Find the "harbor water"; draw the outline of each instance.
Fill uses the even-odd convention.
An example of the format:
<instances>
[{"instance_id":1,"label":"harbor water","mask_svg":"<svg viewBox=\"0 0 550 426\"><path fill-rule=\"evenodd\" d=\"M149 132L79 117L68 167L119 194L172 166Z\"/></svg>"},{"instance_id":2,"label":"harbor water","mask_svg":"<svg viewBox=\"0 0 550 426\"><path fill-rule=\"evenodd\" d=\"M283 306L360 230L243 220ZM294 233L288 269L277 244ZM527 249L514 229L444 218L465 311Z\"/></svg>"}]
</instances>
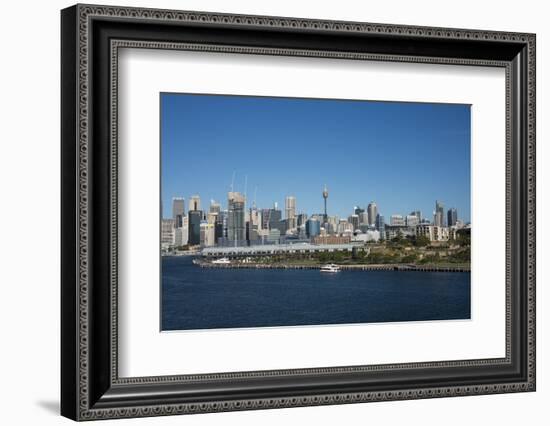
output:
<instances>
[{"instance_id":1,"label":"harbor water","mask_svg":"<svg viewBox=\"0 0 550 426\"><path fill-rule=\"evenodd\" d=\"M191 256L162 257L162 331L279 326L371 323L385 322L470 319L470 272L375 271L344 271L330 274L311 269L233 269L203 268L193 265Z\"/></svg>"}]
</instances>

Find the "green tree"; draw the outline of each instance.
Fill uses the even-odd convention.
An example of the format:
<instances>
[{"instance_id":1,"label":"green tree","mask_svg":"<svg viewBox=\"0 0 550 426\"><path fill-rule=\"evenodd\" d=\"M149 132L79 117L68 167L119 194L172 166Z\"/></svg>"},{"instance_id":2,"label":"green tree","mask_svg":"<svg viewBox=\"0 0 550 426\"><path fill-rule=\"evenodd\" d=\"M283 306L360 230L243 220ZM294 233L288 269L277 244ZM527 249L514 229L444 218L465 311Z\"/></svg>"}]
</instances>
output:
<instances>
[{"instance_id":1,"label":"green tree","mask_svg":"<svg viewBox=\"0 0 550 426\"><path fill-rule=\"evenodd\" d=\"M430 240L425 236L419 235L415 237L414 241L414 245L418 247L424 247L429 245L430 244Z\"/></svg>"}]
</instances>

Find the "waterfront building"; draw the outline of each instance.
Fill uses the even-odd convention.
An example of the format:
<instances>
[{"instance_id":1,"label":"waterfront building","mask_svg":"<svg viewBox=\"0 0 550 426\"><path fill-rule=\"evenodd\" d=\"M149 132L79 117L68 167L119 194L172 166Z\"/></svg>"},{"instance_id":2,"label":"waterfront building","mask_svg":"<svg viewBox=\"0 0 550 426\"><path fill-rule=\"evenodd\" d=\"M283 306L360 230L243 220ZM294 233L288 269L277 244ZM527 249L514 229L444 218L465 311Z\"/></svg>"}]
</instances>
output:
<instances>
[{"instance_id":1,"label":"waterfront building","mask_svg":"<svg viewBox=\"0 0 550 426\"><path fill-rule=\"evenodd\" d=\"M436 203L434 215L434 225L437 226L441 227L445 226L444 219L445 221L444 212L444 207L443 203L437 200L436 199Z\"/></svg>"},{"instance_id":2,"label":"waterfront building","mask_svg":"<svg viewBox=\"0 0 550 426\"><path fill-rule=\"evenodd\" d=\"M342 251L343 252L352 252L354 248L357 249L363 248L362 242L344 244L322 245L300 242L296 242L289 244L258 245L247 247L212 247L201 249L201 255L209 258L226 257L242 257L259 255L266 256L294 253L316 253Z\"/></svg>"},{"instance_id":3,"label":"waterfront building","mask_svg":"<svg viewBox=\"0 0 550 426\"><path fill-rule=\"evenodd\" d=\"M238 192L228 192L228 227L227 236L229 240L233 242L234 245L244 244L246 240L245 211L245 196Z\"/></svg>"},{"instance_id":4,"label":"waterfront building","mask_svg":"<svg viewBox=\"0 0 550 426\"><path fill-rule=\"evenodd\" d=\"M166 248L174 245L175 237L175 230L174 226L175 222L174 219L161 219L161 247Z\"/></svg>"},{"instance_id":5,"label":"waterfront building","mask_svg":"<svg viewBox=\"0 0 550 426\"><path fill-rule=\"evenodd\" d=\"M402 215L396 214L390 216L390 225L393 226L406 226L405 220Z\"/></svg>"},{"instance_id":6,"label":"waterfront building","mask_svg":"<svg viewBox=\"0 0 550 426\"><path fill-rule=\"evenodd\" d=\"M215 229L214 224L210 223L206 220L202 220L200 224L200 243L201 247L210 247L215 245Z\"/></svg>"},{"instance_id":7,"label":"waterfront building","mask_svg":"<svg viewBox=\"0 0 550 426\"><path fill-rule=\"evenodd\" d=\"M175 228L181 228L183 225L183 219L185 215L184 206L184 198L180 197L174 197L172 200L172 219L174 220L175 224Z\"/></svg>"},{"instance_id":8,"label":"waterfront building","mask_svg":"<svg viewBox=\"0 0 550 426\"><path fill-rule=\"evenodd\" d=\"M456 208L452 208L447 211L447 225L448 227L455 226L457 223L458 218L457 217L457 210Z\"/></svg>"},{"instance_id":9,"label":"waterfront building","mask_svg":"<svg viewBox=\"0 0 550 426\"><path fill-rule=\"evenodd\" d=\"M322 235L313 238L313 244L323 244L328 245L341 244L345 244L350 243L351 239L350 236L343 236L329 235L321 236Z\"/></svg>"},{"instance_id":10,"label":"waterfront building","mask_svg":"<svg viewBox=\"0 0 550 426\"><path fill-rule=\"evenodd\" d=\"M280 239L281 234L279 230L280 229L274 228L273 229L269 229L269 232L267 236L267 242L273 244L278 244Z\"/></svg>"},{"instance_id":11,"label":"waterfront building","mask_svg":"<svg viewBox=\"0 0 550 426\"><path fill-rule=\"evenodd\" d=\"M404 225L393 225L385 225L385 236L384 236L386 240L391 240L398 237L406 238L407 237L412 237L416 235L416 228L408 227Z\"/></svg>"},{"instance_id":12,"label":"waterfront building","mask_svg":"<svg viewBox=\"0 0 550 426\"><path fill-rule=\"evenodd\" d=\"M200 210L200 196L198 195L193 195L190 200L189 209L189 210L193 210L197 211Z\"/></svg>"},{"instance_id":13,"label":"waterfront building","mask_svg":"<svg viewBox=\"0 0 550 426\"><path fill-rule=\"evenodd\" d=\"M351 238L351 242L361 242L365 243L370 242L378 242L380 239L380 232L376 230L369 230L366 232L359 232Z\"/></svg>"},{"instance_id":14,"label":"waterfront building","mask_svg":"<svg viewBox=\"0 0 550 426\"><path fill-rule=\"evenodd\" d=\"M368 221L369 225L375 225L376 219L378 215L378 209L376 204L373 200L367 205Z\"/></svg>"},{"instance_id":15,"label":"waterfront building","mask_svg":"<svg viewBox=\"0 0 550 426\"><path fill-rule=\"evenodd\" d=\"M188 244L188 227L187 222L188 218L184 216L184 223L182 227L173 229L175 233L174 238L174 244L177 248L178 247L184 246Z\"/></svg>"},{"instance_id":16,"label":"waterfront building","mask_svg":"<svg viewBox=\"0 0 550 426\"><path fill-rule=\"evenodd\" d=\"M440 242L449 241L449 239L454 239L455 237L456 230L446 227L442 227L434 225L421 224L416 227L416 235L425 237L431 242Z\"/></svg>"},{"instance_id":17,"label":"waterfront building","mask_svg":"<svg viewBox=\"0 0 550 426\"><path fill-rule=\"evenodd\" d=\"M219 240L221 238L227 238L227 219L228 213L226 210L222 210L217 214L216 218L215 227L215 240L217 244Z\"/></svg>"},{"instance_id":18,"label":"waterfront building","mask_svg":"<svg viewBox=\"0 0 550 426\"><path fill-rule=\"evenodd\" d=\"M200 224L203 217L203 212L200 210L189 210L188 215L188 224L189 228L188 235L188 244L192 245L196 245L200 244Z\"/></svg>"},{"instance_id":19,"label":"waterfront building","mask_svg":"<svg viewBox=\"0 0 550 426\"><path fill-rule=\"evenodd\" d=\"M306 221L306 234L308 238L313 238L319 235L320 235L321 227L319 220L312 218L311 218Z\"/></svg>"}]
</instances>

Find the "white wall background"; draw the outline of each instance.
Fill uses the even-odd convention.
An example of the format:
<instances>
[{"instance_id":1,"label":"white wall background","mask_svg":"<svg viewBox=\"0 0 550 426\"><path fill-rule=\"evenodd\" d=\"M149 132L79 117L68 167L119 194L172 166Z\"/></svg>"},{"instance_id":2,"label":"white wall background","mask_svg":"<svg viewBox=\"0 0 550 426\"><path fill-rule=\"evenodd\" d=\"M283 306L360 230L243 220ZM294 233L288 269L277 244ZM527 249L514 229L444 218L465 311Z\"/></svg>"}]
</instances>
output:
<instances>
[{"instance_id":1,"label":"white wall background","mask_svg":"<svg viewBox=\"0 0 550 426\"><path fill-rule=\"evenodd\" d=\"M68 420L58 416L59 394L59 178L59 62L59 10L73 3L65 1L45 1L10 2L2 5L0 87L0 268L0 395L2 424L69 424ZM546 308L550 303L547 286L550 276L545 261L550 255L548 222L544 220L550 207L548 192L543 189L550 184L550 171L544 164L550 160L550 150L546 142L550 127L544 119L550 114L548 83L550 72L550 29L547 24L545 2L535 0L513 1L508 0L444 2L433 0L394 0L390 2L289 0L268 1L236 0L208 0L114 1L103 0L102 4L110 4L195 10L436 26L533 32L537 33L538 158L538 292L538 391L534 393L379 403L202 415L148 419L118 420L119 424L167 424L212 425L346 424L471 425L483 421L501 425L544 424L550 395L549 316Z\"/></svg>"}]
</instances>

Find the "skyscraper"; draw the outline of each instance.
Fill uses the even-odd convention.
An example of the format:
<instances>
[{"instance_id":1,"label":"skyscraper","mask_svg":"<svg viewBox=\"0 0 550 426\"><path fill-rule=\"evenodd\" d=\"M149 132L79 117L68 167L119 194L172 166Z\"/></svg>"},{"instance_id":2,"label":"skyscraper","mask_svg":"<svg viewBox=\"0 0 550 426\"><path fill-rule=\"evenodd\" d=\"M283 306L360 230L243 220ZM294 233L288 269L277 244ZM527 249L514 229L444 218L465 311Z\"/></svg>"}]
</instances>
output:
<instances>
[{"instance_id":1,"label":"skyscraper","mask_svg":"<svg viewBox=\"0 0 550 426\"><path fill-rule=\"evenodd\" d=\"M245 211L245 196L238 192L228 192L228 240L232 241L236 244L246 241Z\"/></svg>"},{"instance_id":2,"label":"skyscraper","mask_svg":"<svg viewBox=\"0 0 550 426\"><path fill-rule=\"evenodd\" d=\"M200 210L189 210L188 215L189 220L188 221L188 243L191 245L196 245L200 244L200 224L203 217L203 212Z\"/></svg>"},{"instance_id":3,"label":"skyscraper","mask_svg":"<svg viewBox=\"0 0 550 426\"><path fill-rule=\"evenodd\" d=\"M189 206L189 210L200 210L200 196L198 195L193 195L191 198Z\"/></svg>"},{"instance_id":4,"label":"skyscraper","mask_svg":"<svg viewBox=\"0 0 550 426\"><path fill-rule=\"evenodd\" d=\"M261 230L262 222L261 213L259 209L258 210L255 206L249 209L249 220L247 223L248 227L247 228L247 239L250 241L256 241L259 237L259 231Z\"/></svg>"},{"instance_id":5,"label":"skyscraper","mask_svg":"<svg viewBox=\"0 0 550 426\"><path fill-rule=\"evenodd\" d=\"M447 215L447 224L449 227L457 225L456 224L458 219L457 214L457 210L456 208L452 208L448 210Z\"/></svg>"},{"instance_id":6,"label":"skyscraper","mask_svg":"<svg viewBox=\"0 0 550 426\"><path fill-rule=\"evenodd\" d=\"M396 214L390 216L390 225L393 226L405 226L405 220L402 215Z\"/></svg>"},{"instance_id":7,"label":"skyscraper","mask_svg":"<svg viewBox=\"0 0 550 426\"><path fill-rule=\"evenodd\" d=\"M221 206L220 203L216 202L213 200L211 200L211 202L209 212L212 213L219 214L221 210Z\"/></svg>"},{"instance_id":8,"label":"skyscraper","mask_svg":"<svg viewBox=\"0 0 550 426\"><path fill-rule=\"evenodd\" d=\"M184 207L184 198L180 197L174 197L172 200L172 206L173 214L172 219L174 220L175 228L181 228L183 225L183 218L185 214Z\"/></svg>"},{"instance_id":9,"label":"skyscraper","mask_svg":"<svg viewBox=\"0 0 550 426\"><path fill-rule=\"evenodd\" d=\"M353 228L353 230L357 230L359 227L359 217L357 214L353 214L348 217L348 222L352 224Z\"/></svg>"},{"instance_id":10,"label":"skyscraper","mask_svg":"<svg viewBox=\"0 0 550 426\"><path fill-rule=\"evenodd\" d=\"M282 235L283 234L287 231L286 230L283 226L283 223L281 222L282 216L282 212L278 208L277 203L274 203L274 207L268 211L268 227L270 230L273 229L278 229Z\"/></svg>"},{"instance_id":11,"label":"skyscraper","mask_svg":"<svg viewBox=\"0 0 550 426\"><path fill-rule=\"evenodd\" d=\"M308 238L313 238L319 235L321 226L319 221L316 219L311 218L306 221L306 234Z\"/></svg>"},{"instance_id":12,"label":"skyscraper","mask_svg":"<svg viewBox=\"0 0 550 426\"><path fill-rule=\"evenodd\" d=\"M371 225L375 225L377 214L378 216L378 209L376 203L372 200L368 205L367 209L368 217L368 224Z\"/></svg>"},{"instance_id":13,"label":"skyscraper","mask_svg":"<svg viewBox=\"0 0 550 426\"><path fill-rule=\"evenodd\" d=\"M444 206L441 202L436 200L436 203L434 215L434 225L437 226L441 227L445 226L444 210Z\"/></svg>"},{"instance_id":14,"label":"skyscraper","mask_svg":"<svg viewBox=\"0 0 550 426\"><path fill-rule=\"evenodd\" d=\"M297 227L296 214L296 198L293 196L287 196L285 199L285 216L287 227L287 229L294 229Z\"/></svg>"},{"instance_id":15,"label":"skyscraper","mask_svg":"<svg viewBox=\"0 0 550 426\"><path fill-rule=\"evenodd\" d=\"M383 215L377 214L376 219L375 226L377 231L378 230L379 231L381 240L382 239L385 239L385 219Z\"/></svg>"},{"instance_id":16,"label":"skyscraper","mask_svg":"<svg viewBox=\"0 0 550 426\"><path fill-rule=\"evenodd\" d=\"M161 245L167 247L165 246L170 246L174 244L175 231L174 228L174 219L161 219Z\"/></svg>"}]
</instances>

